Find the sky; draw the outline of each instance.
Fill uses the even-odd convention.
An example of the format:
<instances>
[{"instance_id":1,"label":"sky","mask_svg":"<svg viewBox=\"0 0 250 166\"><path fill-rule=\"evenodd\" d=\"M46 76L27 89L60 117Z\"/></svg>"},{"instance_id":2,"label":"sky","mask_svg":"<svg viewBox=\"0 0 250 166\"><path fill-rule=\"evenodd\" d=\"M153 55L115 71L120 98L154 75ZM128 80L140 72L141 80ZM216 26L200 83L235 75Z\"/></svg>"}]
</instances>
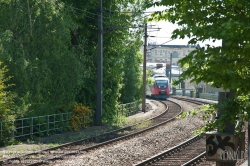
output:
<instances>
[{"instance_id":1,"label":"sky","mask_svg":"<svg viewBox=\"0 0 250 166\"><path fill-rule=\"evenodd\" d=\"M149 22L148 25L148 35L151 36L156 36L154 37L148 37L148 43L156 42L156 44L160 44L159 45L164 43L164 45L187 45L189 40L188 38L181 40L183 39L176 39L170 42L172 33L177 27L179 26L166 21L161 21L159 22ZM206 46L204 45L208 44L212 46L221 46L221 40L215 41L217 42L212 42L212 40L208 40L204 42L199 42L200 47L201 46ZM147 9L146 12L161 11L165 9L167 7L154 7ZM150 31L150 26L151 24L153 28L161 28L160 30L152 29ZM147 14L149 14L148 12Z\"/></svg>"}]
</instances>

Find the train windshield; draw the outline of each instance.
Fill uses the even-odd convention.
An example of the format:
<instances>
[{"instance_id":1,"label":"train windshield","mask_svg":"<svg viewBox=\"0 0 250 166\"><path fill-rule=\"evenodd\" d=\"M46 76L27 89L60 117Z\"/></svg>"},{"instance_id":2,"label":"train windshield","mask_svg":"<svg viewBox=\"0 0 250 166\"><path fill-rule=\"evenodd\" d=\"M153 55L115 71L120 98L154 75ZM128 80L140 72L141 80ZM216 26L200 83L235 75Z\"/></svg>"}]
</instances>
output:
<instances>
[{"instance_id":1,"label":"train windshield","mask_svg":"<svg viewBox=\"0 0 250 166\"><path fill-rule=\"evenodd\" d=\"M163 86L167 86L168 85L168 81L166 80L156 80L157 85L161 87Z\"/></svg>"}]
</instances>

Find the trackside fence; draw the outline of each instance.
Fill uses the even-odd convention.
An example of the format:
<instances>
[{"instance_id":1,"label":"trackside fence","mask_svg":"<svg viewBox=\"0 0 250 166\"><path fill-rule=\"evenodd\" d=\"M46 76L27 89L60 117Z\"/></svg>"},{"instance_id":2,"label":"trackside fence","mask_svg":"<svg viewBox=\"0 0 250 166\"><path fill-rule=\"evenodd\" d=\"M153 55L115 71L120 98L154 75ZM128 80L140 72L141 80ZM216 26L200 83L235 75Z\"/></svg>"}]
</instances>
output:
<instances>
[{"instance_id":1,"label":"trackside fence","mask_svg":"<svg viewBox=\"0 0 250 166\"><path fill-rule=\"evenodd\" d=\"M214 94L204 93L200 93L199 99L200 98L210 100L218 101L218 94Z\"/></svg>"},{"instance_id":2,"label":"trackside fence","mask_svg":"<svg viewBox=\"0 0 250 166\"><path fill-rule=\"evenodd\" d=\"M141 101L136 101L134 102L123 104L121 104L119 105L116 113L117 117L119 116L123 116L127 117L138 113L139 111L140 113L139 105L140 107Z\"/></svg>"},{"instance_id":3,"label":"trackside fence","mask_svg":"<svg viewBox=\"0 0 250 166\"><path fill-rule=\"evenodd\" d=\"M173 95L186 96L191 97L204 99L218 101L218 94L204 93L199 92L199 90L185 89L174 89L173 91Z\"/></svg>"},{"instance_id":4,"label":"trackside fence","mask_svg":"<svg viewBox=\"0 0 250 166\"><path fill-rule=\"evenodd\" d=\"M17 120L11 122L13 127L13 129L9 135L9 136L4 135L6 136L5 137L21 139L24 138L32 138L35 136L37 137L48 136L52 134L70 130L70 122L72 113L62 113L58 114L53 114L44 116L28 117L30 118L15 119ZM81 121L83 127L88 126L90 118L94 118L91 116L84 116L79 118L83 119ZM3 124L7 122L0 122L0 140L4 139L3 138L3 133L7 133L6 132Z\"/></svg>"},{"instance_id":5,"label":"trackside fence","mask_svg":"<svg viewBox=\"0 0 250 166\"><path fill-rule=\"evenodd\" d=\"M193 90L189 89L176 89L176 95L185 96L190 96L191 95L191 91Z\"/></svg>"},{"instance_id":6,"label":"trackside fence","mask_svg":"<svg viewBox=\"0 0 250 166\"><path fill-rule=\"evenodd\" d=\"M73 114L71 113L62 113L58 114L55 114L25 118L17 119L16 120L7 122L5 121L0 122L0 140L7 138L20 139L20 140L28 138L39 137L48 136L57 133L61 133L65 131L69 131L71 127L70 126L70 122ZM140 111L139 106L141 101L135 101L137 102L133 102L119 105L116 114L118 116L126 116L126 117L137 113ZM79 118L81 118L81 120L82 126L86 127L94 124L90 123L90 119L94 119L94 116L84 116ZM7 123L12 126L13 126L13 128L10 132L5 129L5 125L3 125Z\"/></svg>"}]
</instances>

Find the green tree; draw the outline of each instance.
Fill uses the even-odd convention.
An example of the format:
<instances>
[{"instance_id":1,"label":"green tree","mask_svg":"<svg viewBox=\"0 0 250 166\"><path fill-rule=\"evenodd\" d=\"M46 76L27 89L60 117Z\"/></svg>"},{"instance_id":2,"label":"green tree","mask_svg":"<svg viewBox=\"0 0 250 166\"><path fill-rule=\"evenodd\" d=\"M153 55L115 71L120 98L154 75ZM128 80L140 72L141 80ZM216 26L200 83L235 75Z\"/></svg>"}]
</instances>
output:
<instances>
[{"instance_id":1,"label":"green tree","mask_svg":"<svg viewBox=\"0 0 250 166\"><path fill-rule=\"evenodd\" d=\"M10 79L12 79L10 77L6 77L6 72L8 72L7 68L1 63L0 64L0 121L1 129L5 129L2 131L1 130L0 139L0 146L1 146L11 141L10 137L11 133L14 129L13 123L12 123L15 119L15 114L14 110L15 106L14 100L15 96L14 93L11 92L6 89L11 86L13 85L6 85L5 83ZM1 50L1 45L0 47L0 52Z\"/></svg>"},{"instance_id":2,"label":"green tree","mask_svg":"<svg viewBox=\"0 0 250 166\"><path fill-rule=\"evenodd\" d=\"M111 21L104 23L104 28L107 32L104 36L104 82L103 111L104 122L113 122L117 108L118 103L120 97L126 97L134 95L134 99L138 98L140 87L137 83L140 83L138 76L139 71L136 68L140 67L138 62L140 58L137 53L141 47L139 39L141 39L142 35L142 29L138 26L144 22L143 13L139 12L144 10L147 1L135 0L137 1L122 1L118 2L113 6L110 9L116 13L112 15L109 15ZM135 82L133 89L136 93L128 94L121 94L121 90L124 85L126 90L127 91L132 91L131 87L127 86L127 82L123 82L123 78L128 77L128 75L123 75L128 73L128 67L136 73L131 77L131 81ZM109 4L105 4L104 8L109 8ZM132 64L128 65L127 61L129 61ZM131 59L131 55L136 57ZM128 27L133 27L137 27L132 29ZM104 21L108 19L104 17ZM134 55L130 54L133 52ZM130 46L131 48L126 47Z\"/></svg>"},{"instance_id":3,"label":"green tree","mask_svg":"<svg viewBox=\"0 0 250 166\"><path fill-rule=\"evenodd\" d=\"M5 0L0 4L1 10L1 14L0 21L4 23L0 25L0 32L2 48L2 54L0 58L9 70L8 74L13 77L9 82L16 85L8 89L15 93L19 96L15 99L18 111L18 116L21 117L25 115L34 116L54 113L58 110L64 109L74 102L80 86L82 83L82 72L83 68L74 53L74 48L70 48L71 40L71 36L70 32L75 26L68 14L63 3L56 1L39 1L33 0L21 1L9 1Z\"/></svg>"},{"instance_id":4,"label":"green tree","mask_svg":"<svg viewBox=\"0 0 250 166\"><path fill-rule=\"evenodd\" d=\"M137 39L137 43L136 43L132 41L127 43L126 47L124 55L125 55L124 64L123 70L124 74L122 81L123 85L121 91L121 97L120 99L122 103L129 103L141 99L142 95L142 74L141 76L142 71L139 66L142 62L142 54L138 51L137 50L142 44L141 39Z\"/></svg>"},{"instance_id":5,"label":"green tree","mask_svg":"<svg viewBox=\"0 0 250 166\"><path fill-rule=\"evenodd\" d=\"M143 22L143 14L142 12L145 8L146 1L137 0L133 1L128 0L122 1L103 1L103 57L103 122L112 123L120 98L126 96L121 96L121 89L125 84L123 81L125 71L125 62L127 58L140 49L138 42L139 35L143 33L139 30L129 28L132 27ZM83 78L84 81L77 98L78 101L90 106L90 107L95 108L96 104L97 76L97 51L98 45L97 41L98 33L98 1L87 1L65 0L64 1L70 9L71 8L72 13L71 17L77 25L77 28L71 32L72 38L72 46L75 47L75 52L79 58L79 62L84 66ZM131 60L130 69L138 67L137 57L132 62ZM132 42L129 44L134 47L129 51L127 49L128 42ZM132 55L136 57L136 54Z\"/></svg>"},{"instance_id":6,"label":"green tree","mask_svg":"<svg viewBox=\"0 0 250 166\"><path fill-rule=\"evenodd\" d=\"M97 64L98 10L98 1L92 0L85 1L67 0L57 1L53 0L49 1L43 1L29 0L25 1L19 0L3 0L0 4L1 9L0 26L0 35L2 47L2 55L0 59L9 69L8 75L14 77L8 82L16 85L8 89L16 93L18 97L14 100L17 106L18 117L48 114L67 110L75 101L94 108L96 104ZM103 1L104 47L104 60L103 69L104 73L103 86L103 111L104 121L109 121L112 123L124 83L122 79L125 67L123 62L135 52L137 58L131 60L129 67L137 72L138 62L139 39L143 32L139 29L131 29L132 26L136 26L144 21L142 12L145 8L146 3L152 0L142 1L119 0L117 1ZM131 47L131 51L126 48L128 41ZM138 85L135 83L135 91L138 91ZM135 74L135 80L139 77Z\"/></svg>"},{"instance_id":7,"label":"green tree","mask_svg":"<svg viewBox=\"0 0 250 166\"><path fill-rule=\"evenodd\" d=\"M180 78L180 82L188 78L197 83L203 81L210 84L215 87L222 87L225 89L231 89L237 91L234 98L227 101L227 109L233 103L239 106L232 111L225 112L224 119L220 118L217 122L230 121L235 122L235 115L245 120L248 120L250 116L249 103L250 84L246 83L250 81L249 67L250 65L250 58L249 53L250 45L249 41L250 37L249 30L249 16L250 2L242 0L226 0L222 1L210 0L204 0L200 1L194 0L183 0L177 1L167 0L163 0L154 4L158 6L161 5L168 7L165 11L155 13L151 20L167 20L174 24L178 24L180 27L173 31L172 39L188 37L190 38L189 44L197 44L206 40L223 40L223 46L213 47L215 46L210 46L198 48L181 60L179 62L181 66L186 68ZM203 130L211 130L218 126L218 123L211 122ZM214 110L219 108L209 108L207 113L214 113ZM248 114L243 114L245 110ZM221 106L225 109L225 105Z\"/></svg>"}]
</instances>

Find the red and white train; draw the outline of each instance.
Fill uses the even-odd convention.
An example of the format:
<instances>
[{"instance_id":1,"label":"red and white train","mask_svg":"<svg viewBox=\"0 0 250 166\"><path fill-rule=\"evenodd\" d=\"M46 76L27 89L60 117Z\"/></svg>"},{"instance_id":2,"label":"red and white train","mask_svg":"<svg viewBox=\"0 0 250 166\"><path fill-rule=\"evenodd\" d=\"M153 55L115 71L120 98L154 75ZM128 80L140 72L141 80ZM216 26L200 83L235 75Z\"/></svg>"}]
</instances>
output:
<instances>
[{"instance_id":1,"label":"red and white train","mask_svg":"<svg viewBox=\"0 0 250 166\"><path fill-rule=\"evenodd\" d=\"M170 89L169 80L166 75L157 75L157 74L152 77L153 79L154 80L152 85L147 85L147 89L146 96L157 99L165 99L169 97L170 97Z\"/></svg>"}]
</instances>

